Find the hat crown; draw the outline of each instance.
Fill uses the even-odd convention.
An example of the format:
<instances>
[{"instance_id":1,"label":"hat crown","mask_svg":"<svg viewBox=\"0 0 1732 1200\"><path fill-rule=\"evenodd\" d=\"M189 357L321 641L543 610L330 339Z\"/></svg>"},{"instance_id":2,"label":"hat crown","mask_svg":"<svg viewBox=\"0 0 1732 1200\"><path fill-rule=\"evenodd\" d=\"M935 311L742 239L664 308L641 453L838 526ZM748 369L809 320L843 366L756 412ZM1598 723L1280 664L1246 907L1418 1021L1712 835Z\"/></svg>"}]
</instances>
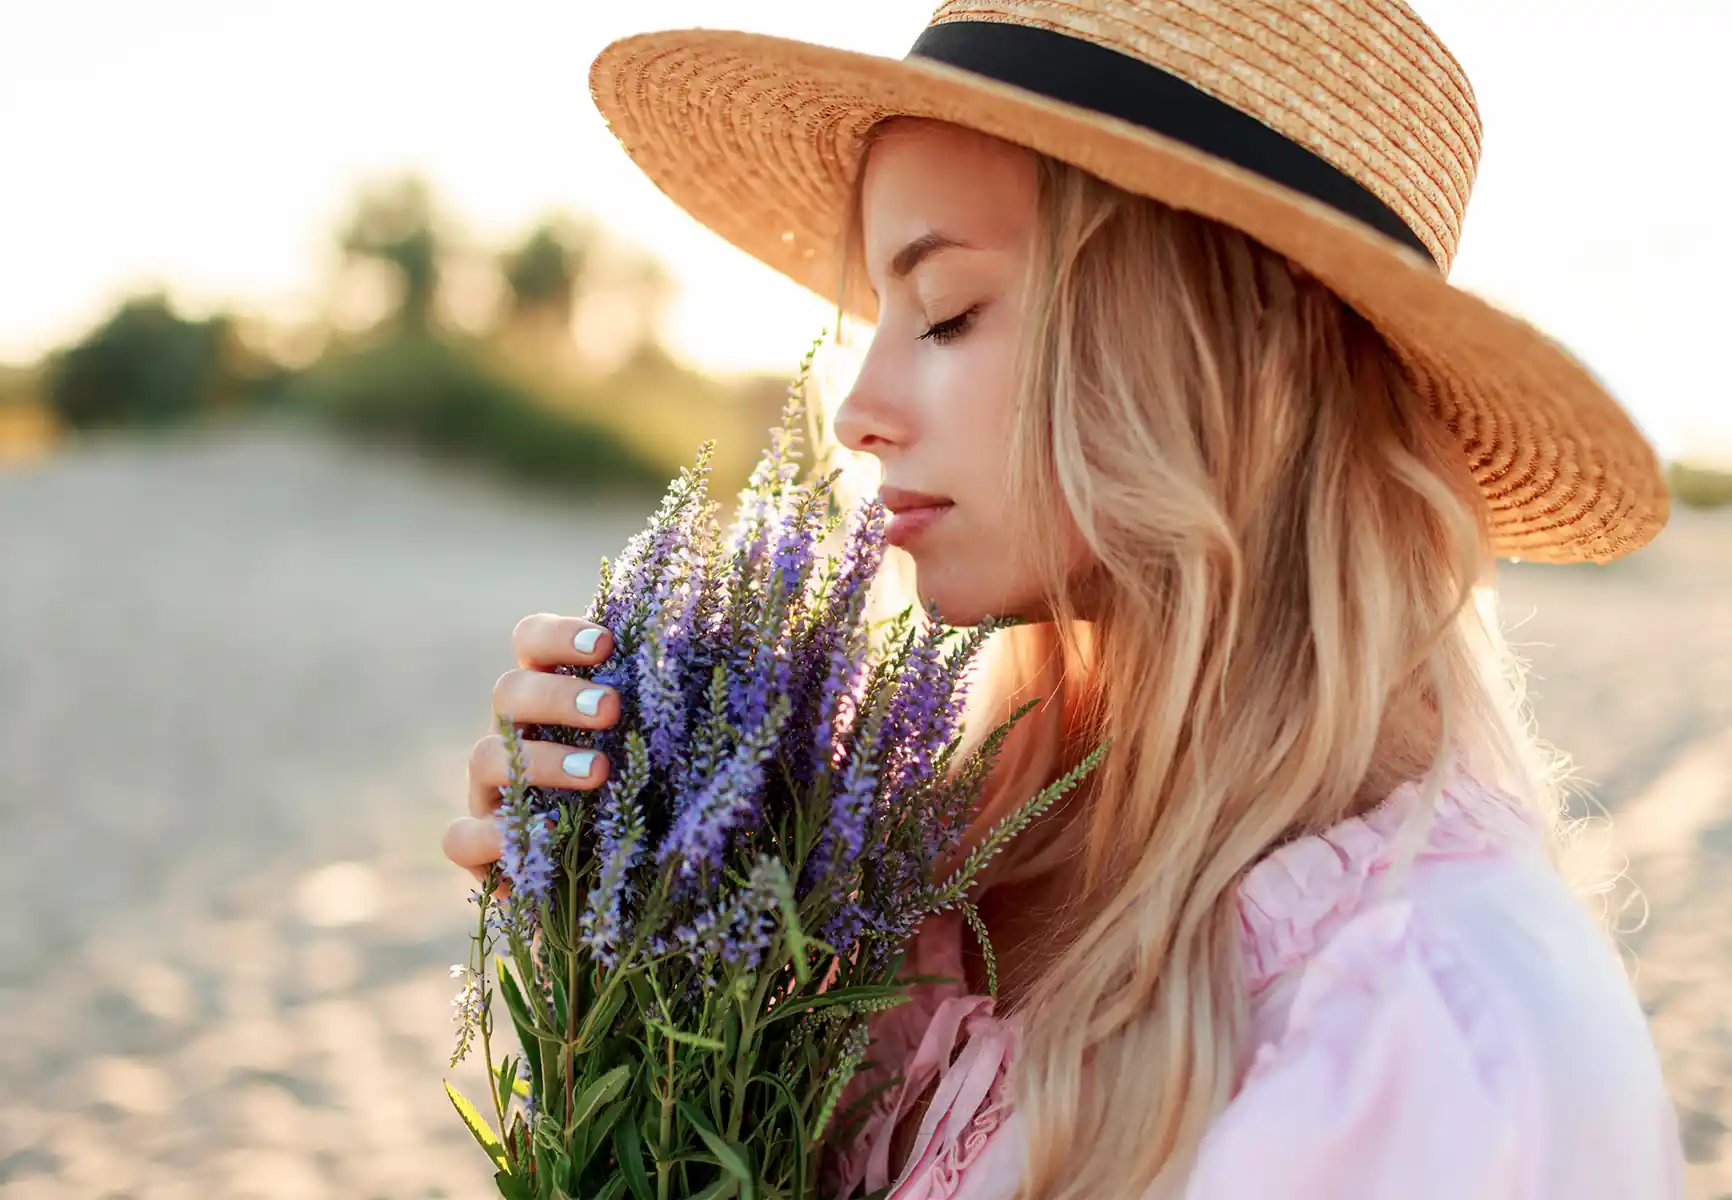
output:
<instances>
[{"instance_id":1,"label":"hat crown","mask_svg":"<svg viewBox=\"0 0 1732 1200\"><path fill-rule=\"evenodd\" d=\"M999 0L942 0L930 24L971 21L1018 24L1065 34L1141 60L1190 84L1300 144L1369 190L1408 225L1446 272L1454 258L1481 150L1482 127L1472 87L1461 67L1433 31L1401 0Z\"/></svg>"}]
</instances>

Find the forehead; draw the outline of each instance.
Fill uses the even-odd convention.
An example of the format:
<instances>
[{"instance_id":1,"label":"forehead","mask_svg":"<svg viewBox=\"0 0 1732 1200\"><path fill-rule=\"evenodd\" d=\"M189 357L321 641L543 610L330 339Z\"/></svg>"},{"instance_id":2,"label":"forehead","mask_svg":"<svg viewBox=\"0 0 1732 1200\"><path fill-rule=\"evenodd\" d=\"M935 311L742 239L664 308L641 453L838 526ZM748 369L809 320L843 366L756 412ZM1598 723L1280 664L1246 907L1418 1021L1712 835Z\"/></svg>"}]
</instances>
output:
<instances>
[{"instance_id":1,"label":"forehead","mask_svg":"<svg viewBox=\"0 0 1732 1200\"><path fill-rule=\"evenodd\" d=\"M938 122L904 118L891 121L878 134L868 152L862 179L862 221L868 255L883 261L909 240L935 230L980 247L1007 245L1024 238L1035 220L1037 192L1036 158L1031 151L972 130Z\"/></svg>"}]
</instances>

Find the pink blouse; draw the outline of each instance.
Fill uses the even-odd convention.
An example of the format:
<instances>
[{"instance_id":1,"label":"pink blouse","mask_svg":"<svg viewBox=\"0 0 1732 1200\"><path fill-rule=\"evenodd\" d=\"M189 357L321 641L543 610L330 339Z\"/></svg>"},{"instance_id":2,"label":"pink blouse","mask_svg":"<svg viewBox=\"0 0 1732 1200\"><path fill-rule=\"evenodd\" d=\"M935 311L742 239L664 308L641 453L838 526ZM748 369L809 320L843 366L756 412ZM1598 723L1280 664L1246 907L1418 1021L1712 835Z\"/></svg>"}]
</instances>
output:
<instances>
[{"instance_id":1,"label":"pink blouse","mask_svg":"<svg viewBox=\"0 0 1732 1200\"><path fill-rule=\"evenodd\" d=\"M1683 1162L1677 1125L1652 1040L1621 963L1593 919L1544 859L1541 831L1514 799L1459 774L1441 797L1426 843L1394 894L1377 897L1372 887L1396 858L1395 833L1422 793L1409 783L1373 812L1279 848L1248 872L1237 894L1253 1005L1254 1053L1231 1102L1206 1135L1184 1197L1196 1200L1681 1200ZM921 987L915 1000L880 1014L872 1025L877 1069L853 1080L844 1101L895 1074L905 1081L882 1092L859 1139L830 1163L835 1196L894 1186L888 1200L1006 1200L1021 1172L1022 1131L1008 1100L1007 1073L1018 1043L1016 1018L994 1016L992 999L946 983ZM945 913L922 927L909 957L910 970L962 979L960 918ZM890 1145L896 1124L936 1079L936 1088L899 1177L890 1178Z\"/></svg>"}]
</instances>

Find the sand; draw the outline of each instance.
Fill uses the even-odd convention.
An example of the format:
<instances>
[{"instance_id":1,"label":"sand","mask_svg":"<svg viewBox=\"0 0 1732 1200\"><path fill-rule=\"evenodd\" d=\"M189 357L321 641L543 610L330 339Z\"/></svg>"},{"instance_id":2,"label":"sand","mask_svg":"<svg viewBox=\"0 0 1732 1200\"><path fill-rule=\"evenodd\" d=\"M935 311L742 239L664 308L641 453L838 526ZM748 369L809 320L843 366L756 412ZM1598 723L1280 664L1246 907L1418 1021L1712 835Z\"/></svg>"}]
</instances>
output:
<instances>
[{"instance_id":1,"label":"sand","mask_svg":"<svg viewBox=\"0 0 1732 1200\"><path fill-rule=\"evenodd\" d=\"M565 510L401 459L263 430L231 430L184 440L102 443L0 473L0 1118L0 1196L444 1197L489 1195L489 1170L443 1098L442 1076L478 1094L476 1070L448 1071L450 964L466 956L469 880L439 856L439 833L461 806L468 747L487 730L490 685L510 664L509 631L523 613L582 609L599 559L642 523L645 505ZM1608 894L1684 1120L1692 1200L1732 1197L1732 868L1732 512L1682 515L1650 551L1611 568L1510 568L1503 602L1534 665L1540 730L1574 755L1616 823L1616 836L1586 842L1581 863L1596 870L1627 859L1629 876Z\"/></svg>"}]
</instances>

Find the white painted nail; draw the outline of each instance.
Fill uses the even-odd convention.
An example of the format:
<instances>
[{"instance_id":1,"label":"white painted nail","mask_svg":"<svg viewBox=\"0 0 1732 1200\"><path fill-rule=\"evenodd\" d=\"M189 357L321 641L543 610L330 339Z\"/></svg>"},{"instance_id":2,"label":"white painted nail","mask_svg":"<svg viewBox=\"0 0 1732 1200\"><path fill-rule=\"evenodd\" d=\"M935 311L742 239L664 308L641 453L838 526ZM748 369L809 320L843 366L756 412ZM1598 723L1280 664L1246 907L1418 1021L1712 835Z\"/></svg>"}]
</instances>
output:
<instances>
[{"instance_id":1,"label":"white painted nail","mask_svg":"<svg viewBox=\"0 0 1732 1200\"><path fill-rule=\"evenodd\" d=\"M589 627L578 632L573 639L574 647L580 652L586 654L593 653L604 631L601 627Z\"/></svg>"},{"instance_id":2,"label":"white painted nail","mask_svg":"<svg viewBox=\"0 0 1732 1200\"><path fill-rule=\"evenodd\" d=\"M563 768L567 774L576 777L587 777L591 772L595 761L598 755L597 751L585 749L572 752L563 759Z\"/></svg>"},{"instance_id":3,"label":"white painted nail","mask_svg":"<svg viewBox=\"0 0 1732 1200\"><path fill-rule=\"evenodd\" d=\"M593 717L597 714L600 704L606 693L606 689L599 687L590 687L581 691L576 697L576 708L585 715Z\"/></svg>"}]
</instances>

